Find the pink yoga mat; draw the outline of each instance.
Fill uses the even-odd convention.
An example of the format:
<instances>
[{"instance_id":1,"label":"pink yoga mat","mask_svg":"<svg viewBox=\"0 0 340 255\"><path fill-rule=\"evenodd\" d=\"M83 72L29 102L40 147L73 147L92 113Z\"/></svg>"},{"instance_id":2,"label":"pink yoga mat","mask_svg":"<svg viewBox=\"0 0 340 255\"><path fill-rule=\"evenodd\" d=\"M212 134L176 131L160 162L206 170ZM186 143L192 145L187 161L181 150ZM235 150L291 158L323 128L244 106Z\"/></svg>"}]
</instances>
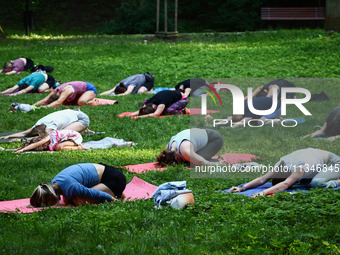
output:
<instances>
[{"instance_id":1,"label":"pink yoga mat","mask_svg":"<svg viewBox=\"0 0 340 255\"><path fill-rule=\"evenodd\" d=\"M190 115L196 115L201 114L201 109L199 108L190 108ZM129 114L134 113L132 112L124 112L120 114L119 113L118 117L124 117L128 115ZM220 111L211 110L207 110L207 113L216 113ZM169 116L177 116L175 115L161 115L157 117L161 118Z\"/></svg>"},{"instance_id":2,"label":"pink yoga mat","mask_svg":"<svg viewBox=\"0 0 340 255\"><path fill-rule=\"evenodd\" d=\"M31 206L30 203L29 198L24 198L26 199L21 199L8 201L4 201L0 202L0 212L2 213L11 212L26 213L30 213L42 210L43 208L36 208ZM54 207L55 208L67 207L64 202L61 196L61 199L59 203L59 205Z\"/></svg>"},{"instance_id":3,"label":"pink yoga mat","mask_svg":"<svg viewBox=\"0 0 340 255\"><path fill-rule=\"evenodd\" d=\"M130 183L128 183L124 191L125 195L133 200L138 199L146 199L151 198L153 193L157 188L157 186L148 183L137 177L133 177ZM24 198L26 199L21 199L8 201L4 201L0 202L0 213L12 212L25 213L30 213L45 209L47 208L35 208L30 205L29 198ZM71 206L65 206L62 196L58 206L52 208L66 208Z\"/></svg>"},{"instance_id":4,"label":"pink yoga mat","mask_svg":"<svg viewBox=\"0 0 340 255\"><path fill-rule=\"evenodd\" d=\"M221 155L220 155L224 160L228 161L229 164L234 164L244 162L249 162L255 159L258 159L259 157L255 155L251 154L242 154L230 153L226 153Z\"/></svg>"},{"instance_id":5,"label":"pink yoga mat","mask_svg":"<svg viewBox=\"0 0 340 255\"><path fill-rule=\"evenodd\" d=\"M167 169L163 167L157 167L154 165L158 162L150 162L152 163L148 163L133 165L128 165L124 167L128 170L128 171L140 174L144 172L151 171L162 171Z\"/></svg>"},{"instance_id":6,"label":"pink yoga mat","mask_svg":"<svg viewBox=\"0 0 340 255\"><path fill-rule=\"evenodd\" d=\"M124 191L124 195L125 193L126 197L131 197L132 200L139 199L146 199L151 198L154 192L157 188L157 186L150 184L139 178L135 176L134 176L130 183L128 184L127 185L125 190Z\"/></svg>"},{"instance_id":7,"label":"pink yoga mat","mask_svg":"<svg viewBox=\"0 0 340 255\"><path fill-rule=\"evenodd\" d=\"M112 105L116 103L118 103L118 101L116 100L104 99L100 98L96 98L97 101L98 99L99 104L102 105Z\"/></svg>"}]
</instances>

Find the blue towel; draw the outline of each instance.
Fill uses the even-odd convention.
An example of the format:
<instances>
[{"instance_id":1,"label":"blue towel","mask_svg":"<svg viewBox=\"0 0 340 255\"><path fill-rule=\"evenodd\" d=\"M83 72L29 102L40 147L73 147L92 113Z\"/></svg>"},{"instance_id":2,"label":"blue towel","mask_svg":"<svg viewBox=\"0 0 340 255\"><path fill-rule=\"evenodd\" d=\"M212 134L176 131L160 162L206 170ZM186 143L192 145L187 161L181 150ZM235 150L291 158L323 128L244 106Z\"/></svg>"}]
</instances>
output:
<instances>
[{"instance_id":1,"label":"blue towel","mask_svg":"<svg viewBox=\"0 0 340 255\"><path fill-rule=\"evenodd\" d=\"M240 194L245 195L249 197L253 196L251 195L253 194L261 192L268 188L272 187L272 183L270 183L268 182L258 187L240 192L232 193L235 194ZM300 190L303 192L307 192L309 188L307 187L309 186L300 186L296 188L291 188L284 191L285 192L292 192ZM336 187L338 188L333 188L333 190L335 190L340 189L340 186ZM222 192L227 193L229 189L225 189L227 190L223 190Z\"/></svg>"},{"instance_id":2,"label":"blue towel","mask_svg":"<svg viewBox=\"0 0 340 255\"><path fill-rule=\"evenodd\" d=\"M153 94L156 94L161 91L168 90L174 90L174 88L162 87L157 87L153 89Z\"/></svg>"},{"instance_id":3,"label":"blue towel","mask_svg":"<svg viewBox=\"0 0 340 255\"><path fill-rule=\"evenodd\" d=\"M284 118L283 120L289 121L290 120L294 120L298 123L296 124L301 124L307 121L305 120L307 119L297 118Z\"/></svg>"}]
</instances>

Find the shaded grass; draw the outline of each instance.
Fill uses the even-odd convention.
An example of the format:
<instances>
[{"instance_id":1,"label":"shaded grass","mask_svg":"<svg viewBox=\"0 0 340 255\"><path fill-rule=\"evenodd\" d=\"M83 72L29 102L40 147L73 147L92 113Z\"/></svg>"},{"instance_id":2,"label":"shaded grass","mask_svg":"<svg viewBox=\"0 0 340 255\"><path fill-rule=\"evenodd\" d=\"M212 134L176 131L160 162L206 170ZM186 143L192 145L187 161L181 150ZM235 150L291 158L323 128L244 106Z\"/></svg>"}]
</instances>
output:
<instances>
[{"instance_id":1,"label":"shaded grass","mask_svg":"<svg viewBox=\"0 0 340 255\"><path fill-rule=\"evenodd\" d=\"M5 254L141 254L149 253L160 254L264 254L339 254L339 193L331 190L318 190L292 195L283 193L269 198L257 199L214 192L244 182L249 179L190 179L190 171L181 165L170 167L167 171L145 173L138 176L151 184L159 185L166 181L187 180L188 187L194 191L196 204L183 211L175 211L170 209L154 210L153 200L110 204L63 209L50 209L32 214L0 214L0 253ZM288 107L289 117L307 118L307 122L292 129L278 127L219 129L225 140L221 153L252 153L262 158L258 163L273 164L282 156L301 148L314 147L340 154L338 142L303 140L300 137L315 130L314 125L322 125L330 110L339 103L338 97L340 88L338 79L309 79L339 77L338 63L339 37L320 30L306 30L259 34L222 35L217 39L213 36L193 35L187 41L167 42L149 40L145 43L143 37L110 36L44 37L35 36L31 39L14 36L0 44L1 62L23 56L31 58L37 62L55 67L54 76L61 81L85 80L95 84L100 92L107 90L122 79L133 74L149 71L156 75L156 86L173 86L182 80L193 77L225 78L228 83L237 85L245 92L247 87L256 87L273 78L284 77L316 94L325 91L331 100L322 102L308 102L305 107L313 114L306 117L295 107ZM133 148L112 148L104 150L27 154L18 155L8 152L1 152L0 201L29 197L34 188L41 182L49 181L61 170L70 165L82 162L101 162L118 166L151 162L173 135L193 124L204 127L203 116L181 116L158 119L141 119L117 118L117 114L126 111L136 111L138 103L143 102L148 96L142 94L116 98L120 102L113 106L81 107L91 118L90 129L107 133L101 135L84 136L85 141L102 139L106 136L118 137L137 143ZM27 113L11 113L7 111L11 102L34 103L45 95L24 95L16 98L2 96L0 100L0 132L26 129L55 109L43 109ZM215 107L211 99L207 108L220 110L215 118L224 118L232 113L230 92L221 92L224 108ZM2 91L28 74L10 76L0 75L0 87ZM199 107L200 101L192 98L190 103L192 107ZM123 170L129 182L135 174ZM6 148L16 148L20 143L2 145Z\"/></svg>"}]
</instances>

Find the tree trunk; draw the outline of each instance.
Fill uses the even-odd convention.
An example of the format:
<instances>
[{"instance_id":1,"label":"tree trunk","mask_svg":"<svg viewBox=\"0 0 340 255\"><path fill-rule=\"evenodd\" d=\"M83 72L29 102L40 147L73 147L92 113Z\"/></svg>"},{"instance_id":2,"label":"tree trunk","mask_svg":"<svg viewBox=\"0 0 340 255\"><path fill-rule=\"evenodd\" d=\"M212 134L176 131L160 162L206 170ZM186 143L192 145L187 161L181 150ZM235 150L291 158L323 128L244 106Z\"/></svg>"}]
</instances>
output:
<instances>
[{"instance_id":1,"label":"tree trunk","mask_svg":"<svg viewBox=\"0 0 340 255\"><path fill-rule=\"evenodd\" d=\"M6 38L6 36L0 24L0 37L1 39Z\"/></svg>"},{"instance_id":2,"label":"tree trunk","mask_svg":"<svg viewBox=\"0 0 340 255\"><path fill-rule=\"evenodd\" d=\"M333 30L337 32L340 32L340 0L328 0L326 1L325 16L325 29L328 30Z\"/></svg>"}]
</instances>

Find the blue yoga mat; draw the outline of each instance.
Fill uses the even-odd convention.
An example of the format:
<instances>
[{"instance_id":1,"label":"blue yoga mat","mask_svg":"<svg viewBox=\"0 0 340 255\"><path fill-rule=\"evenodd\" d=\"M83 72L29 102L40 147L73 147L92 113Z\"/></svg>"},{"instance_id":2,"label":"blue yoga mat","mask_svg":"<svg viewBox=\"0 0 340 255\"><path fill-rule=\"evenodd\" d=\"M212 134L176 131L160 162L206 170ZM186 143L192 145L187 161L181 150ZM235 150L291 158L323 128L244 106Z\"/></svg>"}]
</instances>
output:
<instances>
[{"instance_id":1,"label":"blue yoga mat","mask_svg":"<svg viewBox=\"0 0 340 255\"><path fill-rule=\"evenodd\" d=\"M269 182L253 189L246 190L241 192L236 192L232 194L240 194L245 195L249 197L253 196L251 195L253 194L261 192L268 188L272 187L272 183L269 183ZM292 192L300 190L303 192L307 192L309 190L308 186L300 186L302 187L292 188L288 189L282 192ZM222 190L222 192L227 193L229 189L225 189L227 190ZM335 190L340 189L340 186L332 189Z\"/></svg>"},{"instance_id":2,"label":"blue yoga mat","mask_svg":"<svg viewBox=\"0 0 340 255\"><path fill-rule=\"evenodd\" d=\"M305 120L307 119L297 118L285 118L283 119L287 121L292 120L294 120L298 123L296 124L301 124L307 121Z\"/></svg>"}]
</instances>

